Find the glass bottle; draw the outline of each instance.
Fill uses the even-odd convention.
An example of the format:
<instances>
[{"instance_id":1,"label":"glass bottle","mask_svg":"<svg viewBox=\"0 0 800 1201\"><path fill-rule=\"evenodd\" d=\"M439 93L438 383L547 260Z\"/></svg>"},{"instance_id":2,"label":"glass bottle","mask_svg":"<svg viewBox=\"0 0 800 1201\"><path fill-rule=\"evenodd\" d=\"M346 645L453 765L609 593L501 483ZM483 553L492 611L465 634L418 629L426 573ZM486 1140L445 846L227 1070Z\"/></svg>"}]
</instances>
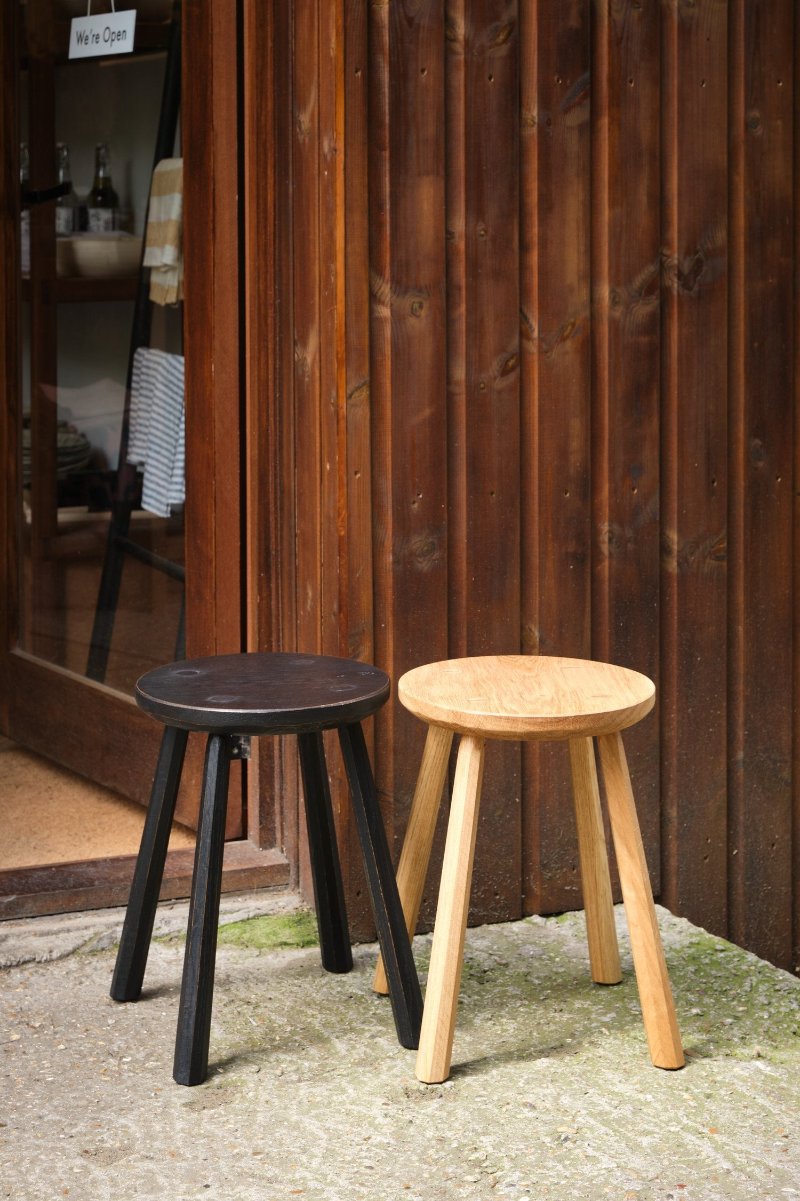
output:
<instances>
[{"instance_id":1,"label":"glass bottle","mask_svg":"<svg viewBox=\"0 0 800 1201\"><path fill-rule=\"evenodd\" d=\"M116 228L119 203L118 196L112 185L110 167L110 155L107 143L100 143L96 145L95 160L95 171L94 182L87 201L87 227L90 232L109 232Z\"/></svg>"},{"instance_id":2,"label":"glass bottle","mask_svg":"<svg viewBox=\"0 0 800 1201\"><path fill-rule=\"evenodd\" d=\"M23 142L20 146L20 167L19 171L21 198L20 225L21 271L23 275L30 275L30 211L23 194L29 187L29 151L27 143Z\"/></svg>"},{"instance_id":3,"label":"glass bottle","mask_svg":"<svg viewBox=\"0 0 800 1201\"><path fill-rule=\"evenodd\" d=\"M56 148L57 164L57 178L59 184L69 184L69 192L57 199L55 212L56 236L70 236L77 227L77 209L78 201L72 185L68 146L64 143L58 143Z\"/></svg>"}]
</instances>

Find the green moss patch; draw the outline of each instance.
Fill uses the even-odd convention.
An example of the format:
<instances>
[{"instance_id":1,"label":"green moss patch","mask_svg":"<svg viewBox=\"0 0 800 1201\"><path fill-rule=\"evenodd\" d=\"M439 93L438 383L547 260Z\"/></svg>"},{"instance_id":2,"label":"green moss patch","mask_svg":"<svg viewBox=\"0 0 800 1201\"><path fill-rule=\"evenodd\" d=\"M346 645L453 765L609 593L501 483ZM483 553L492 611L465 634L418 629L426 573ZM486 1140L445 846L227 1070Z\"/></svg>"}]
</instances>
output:
<instances>
[{"instance_id":1,"label":"green moss patch","mask_svg":"<svg viewBox=\"0 0 800 1201\"><path fill-rule=\"evenodd\" d=\"M311 911L301 911L296 913L260 916L220 926L217 943L261 950L310 947L318 945L318 934L315 916Z\"/></svg>"}]
</instances>

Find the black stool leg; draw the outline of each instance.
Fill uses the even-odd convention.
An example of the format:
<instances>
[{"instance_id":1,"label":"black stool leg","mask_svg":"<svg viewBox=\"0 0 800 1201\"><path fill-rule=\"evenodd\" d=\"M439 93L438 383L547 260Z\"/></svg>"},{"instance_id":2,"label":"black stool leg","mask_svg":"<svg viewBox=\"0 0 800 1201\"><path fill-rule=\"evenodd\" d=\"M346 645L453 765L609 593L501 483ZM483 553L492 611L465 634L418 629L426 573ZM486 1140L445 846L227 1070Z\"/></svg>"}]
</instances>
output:
<instances>
[{"instance_id":1,"label":"black stool leg","mask_svg":"<svg viewBox=\"0 0 800 1201\"><path fill-rule=\"evenodd\" d=\"M317 732L297 734L302 776L312 877L323 967L330 972L341 973L349 972L353 965L344 895L322 734Z\"/></svg>"},{"instance_id":2,"label":"black stool leg","mask_svg":"<svg viewBox=\"0 0 800 1201\"><path fill-rule=\"evenodd\" d=\"M164 868L170 832L182 770L188 734L183 730L165 727L130 894L110 992L111 997L118 1001L136 1001L140 996Z\"/></svg>"},{"instance_id":3,"label":"black stool leg","mask_svg":"<svg viewBox=\"0 0 800 1201\"><path fill-rule=\"evenodd\" d=\"M397 1034L402 1046L413 1050L418 1047L422 1014L422 998L379 806L372 772L362 730L359 722L338 727L338 732L353 804L357 827L365 863L374 917L387 978Z\"/></svg>"},{"instance_id":4,"label":"black stool leg","mask_svg":"<svg viewBox=\"0 0 800 1201\"><path fill-rule=\"evenodd\" d=\"M200 821L197 840L176 1042L173 1075L177 1084L198 1085L206 1078L220 899L230 758L234 742L231 737L211 734L207 742Z\"/></svg>"}]
</instances>

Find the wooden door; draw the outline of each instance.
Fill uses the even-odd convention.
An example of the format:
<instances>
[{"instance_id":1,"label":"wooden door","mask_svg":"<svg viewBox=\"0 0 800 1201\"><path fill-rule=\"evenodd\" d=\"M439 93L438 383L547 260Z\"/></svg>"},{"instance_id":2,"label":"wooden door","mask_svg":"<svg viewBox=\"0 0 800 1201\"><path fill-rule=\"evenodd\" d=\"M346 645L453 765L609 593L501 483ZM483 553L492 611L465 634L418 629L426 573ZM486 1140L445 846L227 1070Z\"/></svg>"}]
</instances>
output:
<instances>
[{"instance_id":1,"label":"wooden door","mask_svg":"<svg viewBox=\"0 0 800 1201\"><path fill-rule=\"evenodd\" d=\"M5 398L0 419L0 449L5 467L0 516L4 538L0 632L0 724L10 738L132 799L147 799L160 729L137 710L132 695L135 678L149 667L175 657L184 589L180 581L126 554L107 661L100 672L89 668L92 633L117 481L125 467L119 453L140 266L92 275L67 253L86 251L81 232L55 238L55 201L32 202L55 181L54 144L70 140L72 178L78 195L92 184L92 163L97 142L112 146L112 179L120 199L116 220L134 238L142 236L171 32L182 24L180 126L173 153L184 157L184 305L153 307L150 344L185 360L186 432L186 501L164 517L134 505L129 535L139 546L185 567L186 646L189 654L236 650L241 646L239 280L236 0L207 5L153 1L139 6L134 54L69 62L66 52L72 4L65 0L34 0L4 6L2 49L5 85L0 106L5 154L1 185L3 254L0 287L4 334L0 358ZM191 823L196 808L197 755L178 815ZM22 205L17 146L26 141L30 160L27 203ZM229 838L243 834L242 803L230 804Z\"/></svg>"}]
</instances>

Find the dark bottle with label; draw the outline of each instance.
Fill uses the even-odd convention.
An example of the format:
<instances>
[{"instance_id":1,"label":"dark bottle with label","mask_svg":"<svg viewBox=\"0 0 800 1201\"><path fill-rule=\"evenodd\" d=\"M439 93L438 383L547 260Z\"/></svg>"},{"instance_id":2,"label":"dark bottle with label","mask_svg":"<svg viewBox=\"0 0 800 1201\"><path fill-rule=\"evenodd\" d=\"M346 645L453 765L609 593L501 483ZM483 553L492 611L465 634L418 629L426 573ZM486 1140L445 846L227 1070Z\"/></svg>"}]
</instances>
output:
<instances>
[{"instance_id":1,"label":"dark bottle with label","mask_svg":"<svg viewBox=\"0 0 800 1201\"><path fill-rule=\"evenodd\" d=\"M91 232L111 232L117 227L117 216L119 201L111 180L109 149L107 143L101 143L96 146L95 161L95 174L93 186L89 194L87 204L87 229Z\"/></svg>"},{"instance_id":2,"label":"dark bottle with label","mask_svg":"<svg viewBox=\"0 0 800 1201\"><path fill-rule=\"evenodd\" d=\"M72 186L68 146L63 143L58 143L56 149L58 184L69 184L69 191L57 199L55 222L57 236L69 236L78 228L77 217L78 200Z\"/></svg>"},{"instance_id":3,"label":"dark bottle with label","mask_svg":"<svg viewBox=\"0 0 800 1201\"><path fill-rule=\"evenodd\" d=\"M29 275L30 271L30 210L24 195L29 186L29 151L27 143L22 142L20 146L20 187L22 195L20 205L20 239L21 271L23 275Z\"/></svg>"}]
</instances>

